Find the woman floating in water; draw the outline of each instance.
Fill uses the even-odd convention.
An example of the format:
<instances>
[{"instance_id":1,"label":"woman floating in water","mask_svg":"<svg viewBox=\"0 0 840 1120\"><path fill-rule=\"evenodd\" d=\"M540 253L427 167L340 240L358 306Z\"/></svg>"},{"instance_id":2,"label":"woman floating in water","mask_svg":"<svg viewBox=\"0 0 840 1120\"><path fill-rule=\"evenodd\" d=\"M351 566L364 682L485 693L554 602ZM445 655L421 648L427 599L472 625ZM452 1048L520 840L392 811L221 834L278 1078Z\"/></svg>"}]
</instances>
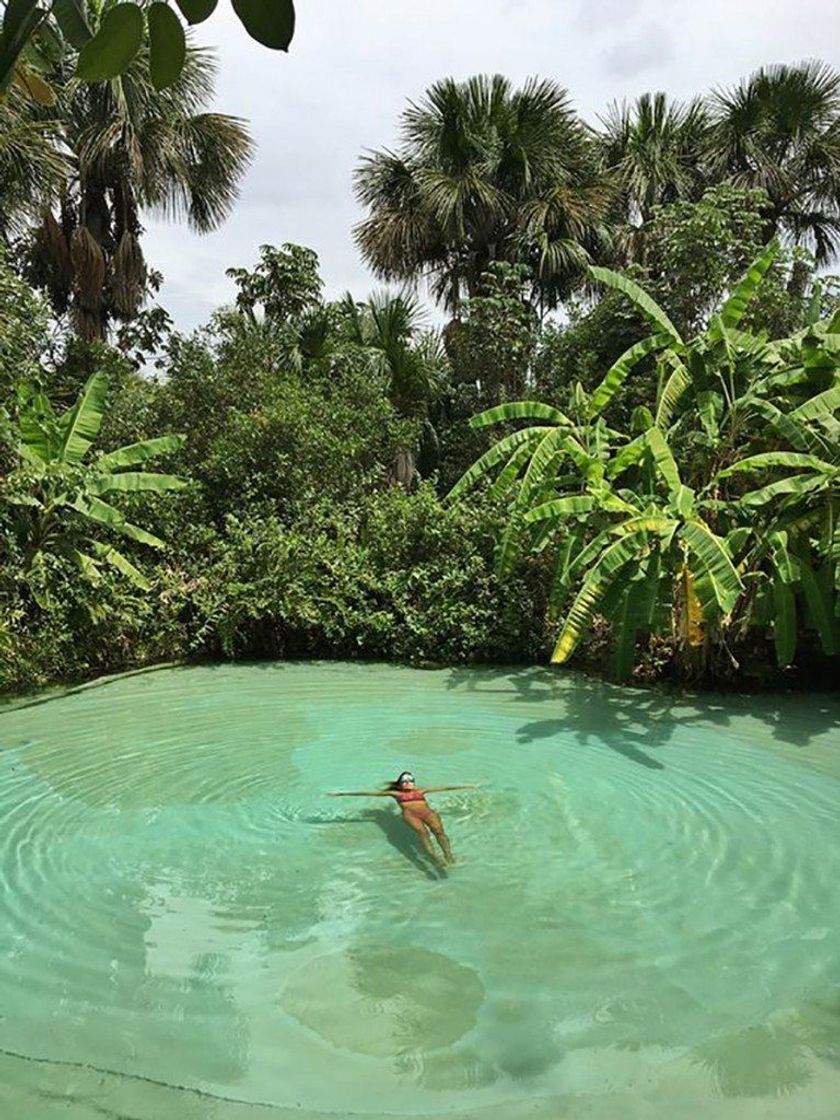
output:
<instances>
[{"instance_id":1,"label":"woman floating in water","mask_svg":"<svg viewBox=\"0 0 840 1120\"><path fill-rule=\"evenodd\" d=\"M412 773L405 771L383 791L330 792L329 796L355 796L390 797L397 801L402 811L403 819L410 827L416 831L426 851L440 865L454 862L448 839L444 831L439 814L426 803L426 794L451 790L475 789L475 785L464 785L417 788ZM443 853L443 860L438 856L429 834L430 829L434 835Z\"/></svg>"}]
</instances>

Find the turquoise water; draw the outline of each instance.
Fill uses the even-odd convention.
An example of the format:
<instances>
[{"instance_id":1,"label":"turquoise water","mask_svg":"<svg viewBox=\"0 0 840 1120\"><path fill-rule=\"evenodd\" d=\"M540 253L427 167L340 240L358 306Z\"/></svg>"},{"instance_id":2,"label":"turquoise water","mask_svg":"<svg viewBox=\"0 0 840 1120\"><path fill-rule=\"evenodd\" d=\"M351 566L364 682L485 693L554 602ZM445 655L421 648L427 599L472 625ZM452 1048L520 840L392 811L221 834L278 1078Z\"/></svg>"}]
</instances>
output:
<instances>
[{"instance_id":1,"label":"turquoise water","mask_svg":"<svg viewBox=\"0 0 840 1120\"><path fill-rule=\"evenodd\" d=\"M378 1117L613 1120L759 1119L836 1120L840 1112L840 703L826 696L674 700L535 670L425 672L371 665L276 664L168 670L130 677L0 713L0 1115L30 1120L129 1117L134 1120ZM408 766L421 784L480 782L480 790L435 796L459 863L444 875L428 864L389 802L324 798L326 790L374 788Z\"/></svg>"}]
</instances>

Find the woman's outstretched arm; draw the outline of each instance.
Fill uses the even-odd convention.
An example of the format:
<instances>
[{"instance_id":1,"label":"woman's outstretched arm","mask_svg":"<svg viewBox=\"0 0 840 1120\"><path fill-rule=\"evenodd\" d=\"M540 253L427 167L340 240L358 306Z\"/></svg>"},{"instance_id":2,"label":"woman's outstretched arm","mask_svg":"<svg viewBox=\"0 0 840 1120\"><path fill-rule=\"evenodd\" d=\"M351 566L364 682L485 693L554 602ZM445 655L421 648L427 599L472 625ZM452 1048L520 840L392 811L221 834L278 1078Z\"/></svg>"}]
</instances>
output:
<instances>
[{"instance_id":1,"label":"woman's outstretched arm","mask_svg":"<svg viewBox=\"0 0 840 1120\"><path fill-rule=\"evenodd\" d=\"M479 787L473 783L468 785L450 785L435 787L423 787L423 792L438 792L454 790L460 790L475 789Z\"/></svg>"},{"instance_id":2,"label":"woman's outstretched arm","mask_svg":"<svg viewBox=\"0 0 840 1120\"><path fill-rule=\"evenodd\" d=\"M336 797L340 796L355 796L378 797L386 797L393 796L391 792L383 791L344 791L340 792L330 792L325 795Z\"/></svg>"}]
</instances>

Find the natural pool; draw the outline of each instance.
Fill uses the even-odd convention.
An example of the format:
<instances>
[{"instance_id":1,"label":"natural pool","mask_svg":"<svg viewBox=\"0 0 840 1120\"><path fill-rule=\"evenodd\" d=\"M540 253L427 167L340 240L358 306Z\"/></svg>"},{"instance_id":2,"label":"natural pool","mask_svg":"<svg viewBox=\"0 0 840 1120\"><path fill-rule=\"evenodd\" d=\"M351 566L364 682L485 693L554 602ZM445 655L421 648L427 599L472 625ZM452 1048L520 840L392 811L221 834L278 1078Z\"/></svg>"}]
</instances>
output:
<instances>
[{"instance_id":1,"label":"natural pool","mask_svg":"<svg viewBox=\"0 0 840 1120\"><path fill-rule=\"evenodd\" d=\"M31 1120L129 1117L133 1120L394 1117L518 1120L837 1119L840 1109L840 702L828 696L670 699L536 670L420 671L373 665L273 664L165 670L122 679L0 713L0 1115ZM444 878L427 866L389 802L326 799L324 790L376 787L406 766L425 784L480 781L480 791L436 795L459 862Z\"/></svg>"}]
</instances>

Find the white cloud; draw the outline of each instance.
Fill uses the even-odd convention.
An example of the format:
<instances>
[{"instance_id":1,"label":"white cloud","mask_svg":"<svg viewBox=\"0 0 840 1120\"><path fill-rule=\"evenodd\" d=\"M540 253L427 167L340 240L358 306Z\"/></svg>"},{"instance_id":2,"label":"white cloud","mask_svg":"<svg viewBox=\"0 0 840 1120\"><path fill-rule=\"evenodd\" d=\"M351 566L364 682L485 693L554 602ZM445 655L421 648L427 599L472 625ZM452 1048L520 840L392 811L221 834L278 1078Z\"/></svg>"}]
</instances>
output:
<instances>
[{"instance_id":1,"label":"white cloud","mask_svg":"<svg viewBox=\"0 0 840 1120\"><path fill-rule=\"evenodd\" d=\"M266 50L248 40L226 1L200 30L200 41L217 46L221 65L216 108L249 119L259 154L245 181L235 213L219 232L201 239L172 224L150 223L146 243L149 260L167 276L162 298L183 330L199 324L231 291L224 268L254 263L260 243L300 242L318 250L329 296L350 288L361 297L375 285L352 244L351 227L360 216L352 194L352 173L363 148L394 144L399 113L408 98L418 98L432 81L447 75L462 78L477 72L502 72L518 83L532 74L554 77L567 87L583 113L592 119L613 99L632 98L647 89L663 89L681 98L733 81L764 63L818 57L839 64L827 47L840 41L840 7L829 0L742 0L736 5L720 0L594 0L571 5L563 0L374 0L299 0L297 32L288 56Z\"/></svg>"}]
</instances>

